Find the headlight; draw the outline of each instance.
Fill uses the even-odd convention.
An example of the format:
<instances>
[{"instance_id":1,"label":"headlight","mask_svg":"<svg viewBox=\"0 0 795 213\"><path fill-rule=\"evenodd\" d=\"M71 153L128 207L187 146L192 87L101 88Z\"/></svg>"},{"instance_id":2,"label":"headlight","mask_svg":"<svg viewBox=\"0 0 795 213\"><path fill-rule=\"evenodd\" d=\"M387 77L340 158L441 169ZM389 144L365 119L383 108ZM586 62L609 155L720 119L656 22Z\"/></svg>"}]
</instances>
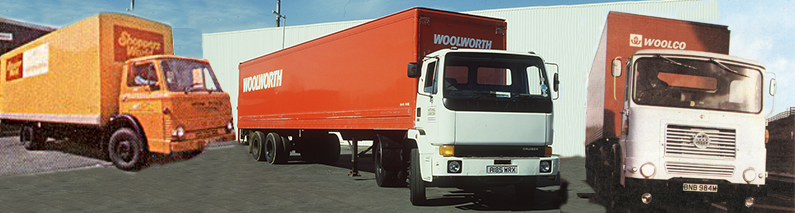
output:
<instances>
[{"instance_id":1,"label":"headlight","mask_svg":"<svg viewBox=\"0 0 795 213\"><path fill-rule=\"evenodd\" d=\"M461 173L461 161L455 160L451 160L453 161L448 161L448 173Z\"/></svg>"},{"instance_id":2,"label":"headlight","mask_svg":"<svg viewBox=\"0 0 795 213\"><path fill-rule=\"evenodd\" d=\"M179 126L172 131L172 136L176 137L178 139L182 139L182 137L184 137L185 132L183 127Z\"/></svg>"},{"instance_id":3,"label":"headlight","mask_svg":"<svg viewBox=\"0 0 795 213\"><path fill-rule=\"evenodd\" d=\"M640 169L641 174L645 177L648 178L654 175L655 173L655 166L651 163L645 163L647 164L643 164Z\"/></svg>"},{"instance_id":4,"label":"headlight","mask_svg":"<svg viewBox=\"0 0 795 213\"><path fill-rule=\"evenodd\" d=\"M750 183L751 182L756 179L756 173L754 169L752 168L748 168L750 169L746 169L743 173L743 177L745 181Z\"/></svg>"},{"instance_id":5,"label":"headlight","mask_svg":"<svg viewBox=\"0 0 795 213\"><path fill-rule=\"evenodd\" d=\"M547 173L551 172L552 167L551 166L551 162L546 160L540 162L540 172L543 173Z\"/></svg>"}]
</instances>

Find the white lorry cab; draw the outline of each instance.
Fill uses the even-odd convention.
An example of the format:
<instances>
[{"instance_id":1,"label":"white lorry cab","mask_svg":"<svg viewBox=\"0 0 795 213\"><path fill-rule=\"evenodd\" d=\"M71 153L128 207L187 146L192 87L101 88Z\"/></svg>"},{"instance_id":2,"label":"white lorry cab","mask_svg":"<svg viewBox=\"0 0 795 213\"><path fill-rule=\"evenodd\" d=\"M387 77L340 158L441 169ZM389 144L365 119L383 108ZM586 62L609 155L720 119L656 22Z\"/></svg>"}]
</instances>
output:
<instances>
[{"instance_id":1,"label":"white lorry cab","mask_svg":"<svg viewBox=\"0 0 795 213\"><path fill-rule=\"evenodd\" d=\"M766 92L772 97L775 92L775 79L770 79L770 88L765 88L765 67L757 62L722 54L696 51L648 49L638 51L629 58L614 58L611 71L613 77L625 76L620 138L607 138L585 146L589 162L609 162L590 165L589 181L596 185L597 193L611 192L627 196L630 202L637 202L643 206L667 197L677 197L697 201L726 201L730 212L747 211L753 206L755 196L761 195L767 174L766 169L766 137L764 108ZM607 94L605 99L614 99Z\"/></svg>"},{"instance_id":2,"label":"white lorry cab","mask_svg":"<svg viewBox=\"0 0 795 213\"><path fill-rule=\"evenodd\" d=\"M411 201L416 204L425 202L425 186L453 187L476 189L487 186L502 185L514 185L519 199L533 199L537 177L555 178L558 173L559 156L552 155L551 146L553 142L553 96L557 96L558 76L556 69L552 79L548 77L546 66L542 58L532 53L518 53L499 50L461 49L451 48L437 51L425 56L419 64L409 63L408 76L418 78L415 125L407 134L408 144L417 144L410 154L409 180L411 191Z\"/></svg>"}]
</instances>

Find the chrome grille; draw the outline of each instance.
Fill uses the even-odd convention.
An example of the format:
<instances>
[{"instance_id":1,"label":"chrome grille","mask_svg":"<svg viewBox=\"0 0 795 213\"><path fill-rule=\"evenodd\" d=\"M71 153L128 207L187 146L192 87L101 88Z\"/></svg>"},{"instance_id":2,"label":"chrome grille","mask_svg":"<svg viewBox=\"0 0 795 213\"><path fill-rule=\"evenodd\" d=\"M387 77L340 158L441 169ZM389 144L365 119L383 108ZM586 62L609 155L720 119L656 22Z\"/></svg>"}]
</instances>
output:
<instances>
[{"instance_id":1,"label":"chrome grille","mask_svg":"<svg viewBox=\"0 0 795 213\"><path fill-rule=\"evenodd\" d=\"M666 155L682 156L686 157L717 158L735 158L736 154L736 131L732 129L707 128L673 125L668 125L666 129L665 150ZM704 133L709 139L709 145L701 148L697 147L693 141L695 136L699 134L700 132L703 138Z\"/></svg>"},{"instance_id":2,"label":"chrome grille","mask_svg":"<svg viewBox=\"0 0 795 213\"><path fill-rule=\"evenodd\" d=\"M721 165L701 164L691 163L673 162L669 162L665 165L668 173L691 174L713 175L718 176L732 176L734 170L734 166L730 165Z\"/></svg>"}]
</instances>

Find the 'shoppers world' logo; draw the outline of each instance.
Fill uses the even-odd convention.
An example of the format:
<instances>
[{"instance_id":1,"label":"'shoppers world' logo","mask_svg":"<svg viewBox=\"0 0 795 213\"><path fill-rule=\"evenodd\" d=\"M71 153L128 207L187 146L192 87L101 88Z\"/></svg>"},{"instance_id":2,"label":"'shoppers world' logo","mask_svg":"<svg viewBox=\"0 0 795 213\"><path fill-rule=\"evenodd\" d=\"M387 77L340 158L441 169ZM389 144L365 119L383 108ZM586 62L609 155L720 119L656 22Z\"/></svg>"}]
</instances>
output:
<instances>
[{"instance_id":1,"label":"'shoppers world' logo","mask_svg":"<svg viewBox=\"0 0 795 213\"><path fill-rule=\"evenodd\" d=\"M45 74L49 72L49 42L41 45L28 49L23 52L11 57L6 60L6 81L9 81L22 78L27 78Z\"/></svg>"},{"instance_id":2,"label":"'shoppers world' logo","mask_svg":"<svg viewBox=\"0 0 795 213\"><path fill-rule=\"evenodd\" d=\"M162 34L157 33L133 28L115 25L114 28L114 57L115 61L126 61L127 59L144 56L160 54L164 54L164 39Z\"/></svg>"},{"instance_id":3,"label":"'shoppers world' logo","mask_svg":"<svg viewBox=\"0 0 795 213\"><path fill-rule=\"evenodd\" d=\"M9 81L21 78L22 76L22 70L23 64L22 55L21 53L14 56L12 57L7 59L6 64L6 81Z\"/></svg>"}]
</instances>

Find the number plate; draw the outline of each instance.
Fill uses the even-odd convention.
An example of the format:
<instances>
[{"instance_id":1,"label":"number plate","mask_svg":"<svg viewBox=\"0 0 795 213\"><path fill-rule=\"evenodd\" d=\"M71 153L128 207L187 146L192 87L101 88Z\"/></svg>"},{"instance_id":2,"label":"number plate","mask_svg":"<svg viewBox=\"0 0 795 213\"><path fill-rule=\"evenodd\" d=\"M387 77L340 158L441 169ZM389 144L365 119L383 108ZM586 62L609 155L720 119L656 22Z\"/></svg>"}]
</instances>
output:
<instances>
[{"instance_id":1,"label":"number plate","mask_svg":"<svg viewBox=\"0 0 795 213\"><path fill-rule=\"evenodd\" d=\"M486 169L488 174L514 174L518 173L517 170L518 165L510 165L502 166L488 165Z\"/></svg>"},{"instance_id":2,"label":"number plate","mask_svg":"<svg viewBox=\"0 0 795 213\"><path fill-rule=\"evenodd\" d=\"M718 185L716 184L700 184L688 183L684 183L683 186L683 191L705 192L717 192L718 190Z\"/></svg>"}]
</instances>

